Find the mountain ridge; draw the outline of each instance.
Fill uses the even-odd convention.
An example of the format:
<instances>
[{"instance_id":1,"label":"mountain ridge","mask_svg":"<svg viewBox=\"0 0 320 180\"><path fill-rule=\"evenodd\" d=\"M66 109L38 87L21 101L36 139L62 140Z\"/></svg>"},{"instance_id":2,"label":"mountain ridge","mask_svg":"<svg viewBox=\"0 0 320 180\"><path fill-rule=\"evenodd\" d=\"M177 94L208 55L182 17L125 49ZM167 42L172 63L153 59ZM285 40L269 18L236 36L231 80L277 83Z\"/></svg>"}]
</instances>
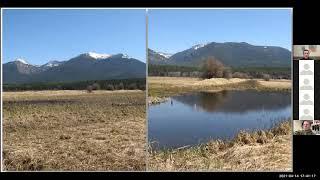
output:
<instances>
[{"instance_id":1,"label":"mountain ridge","mask_svg":"<svg viewBox=\"0 0 320 180\"><path fill-rule=\"evenodd\" d=\"M94 54L90 53L83 53L66 61L50 61L40 66L36 65L26 64L20 61L13 61L3 64L3 83L23 83L46 82L64 82L90 80L122 79L131 78L145 78L145 63L136 59L132 58L125 54L119 53L114 55L102 54Z\"/></svg>"},{"instance_id":2,"label":"mountain ridge","mask_svg":"<svg viewBox=\"0 0 320 180\"><path fill-rule=\"evenodd\" d=\"M178 52L166 59L163 55L159 60L159 54L154 54L157 52L149 48L149 52L156 52L154 53L148 53L148 61L150 64L161 65L169 65L192 66L201 66L206 58L210 57L214 57L220 61L227 66L236 67L290 67L291 63L291 51L282 47L276 46L252 45L248 43L244 42L225 42L223 43L212 42L208 43L195 45L185 50Z\"/></svg>"}]
</instances>

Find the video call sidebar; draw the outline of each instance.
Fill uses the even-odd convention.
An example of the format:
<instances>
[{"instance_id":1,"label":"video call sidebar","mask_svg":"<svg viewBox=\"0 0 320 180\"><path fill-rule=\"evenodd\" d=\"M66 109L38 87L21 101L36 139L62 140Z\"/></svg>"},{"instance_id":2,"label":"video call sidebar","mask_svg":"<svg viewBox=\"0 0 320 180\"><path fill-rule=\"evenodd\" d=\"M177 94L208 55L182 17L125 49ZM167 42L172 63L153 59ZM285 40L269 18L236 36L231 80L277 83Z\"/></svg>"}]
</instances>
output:
<instances>
[{"instance_id":1,"label":"video call sidebar","mask_svg":"<svg viewBox=\"0 0 320 180\"><path fill-rule=\"evenodd\" d=\"M301 58L302 59L293 60L293 120L312 120L313 124L317 124L320 119L320 91L319 93L320 87L320 60L309 59L305 59ZM314 131L317 131L316 127L312 127Z\"/></svg>"}]
</instances>

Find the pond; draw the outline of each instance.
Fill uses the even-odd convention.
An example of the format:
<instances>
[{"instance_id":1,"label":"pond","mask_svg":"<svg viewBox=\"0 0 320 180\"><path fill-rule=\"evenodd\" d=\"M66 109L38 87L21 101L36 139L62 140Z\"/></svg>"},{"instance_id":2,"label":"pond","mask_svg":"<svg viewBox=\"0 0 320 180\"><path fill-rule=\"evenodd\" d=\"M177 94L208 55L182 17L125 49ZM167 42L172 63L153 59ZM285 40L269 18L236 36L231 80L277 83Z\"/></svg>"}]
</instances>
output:
<instances>
[{"instance_id":1,"label":"pond","mask_svg":"<svg viewBox=\"0 0 320 180\"><path fill-rule=\"evenodd\" d=\"M167 101L163 103L149 106L148 115L148 135L149 141L153 149L174 148L185 146L190 146L216 139L227 140L234 138L238 134L240 130L252 131L260 129L268 129L280 122L291 118L291 94L288 92L262 92L250 90L244 91L224 91L212 93L204 92L191 93L172 97Z\"/></svg>"}]
</instances>

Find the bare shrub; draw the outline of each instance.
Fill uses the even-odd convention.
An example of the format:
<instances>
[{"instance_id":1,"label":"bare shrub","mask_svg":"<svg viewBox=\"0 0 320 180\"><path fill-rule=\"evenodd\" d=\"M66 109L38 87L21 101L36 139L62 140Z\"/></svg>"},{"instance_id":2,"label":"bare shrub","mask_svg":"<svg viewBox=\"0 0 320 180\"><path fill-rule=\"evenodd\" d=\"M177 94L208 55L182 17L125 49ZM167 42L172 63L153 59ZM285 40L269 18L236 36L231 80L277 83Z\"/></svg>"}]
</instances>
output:
<instances>
[{"instance_id":1,"label":"bare shrub","mask_svg":"<svg viewBox=\"0 0 320 180\"><path fill-rule=\"evenodd\" d=\"M118 86L118 89L123 90L124 89L124 85L121 81Z\"/></svg>"},{"instance_id":2,"label":"bare shrub","mask_svg":"<svg viewBox=\"0 0 320 180\"><path fill-rule=\"evenodd\" d=\"M269 81L271 77L269 74L263 74L262 76L265 81Z\"/></svg>"},{"instance_id":3,"label":"bare shrub","mask_svg":"<svg viewBox=\"0 0 320 180\"><path fill-rule=\"evenodd\" d=\"M88 93L92 93L93 89L92 85L88 85L90 86L87 86L87 91Z\"/></svg>"},{"instance_id":4,"label":"bare shrub","mask_svg":"<svg viewBox=\"0 0 320 180\"><path fill-rule=\"evenodd\" d=\"M233 73L232 77L235 78L240 78L244 79L249 78L249 75L245 73L240 72L237 72Z\"/></svg>"},{"instance_id":5,"label":"bare shrub","mask_svg":"<svg viewBox=\"0 0 320 180\"><path fill-rule=\"evenodd\" d=\"M225 68L223 73L223 77L227 79L231 79L232 77L232 73L230 68Z\"/></svg>"},{"instance_id":6,"label":"bare shrub","mask_svg":"<svg viewBox=\"0 0 320 180\"><path fill-rule=\"evenodd\" d=\"M222 78L224 74L223 75L225 67L224 66L220 61L213 57L208 57L205 62L202 68L203 68L204 74L203 73L203 78L209 79L212 78Z\"/></svg>"},{"instance_id":7,"label":"bare shrub","mask_svg":"<svg viewBox=\"0 0 320 180\"><path fill-rule=\"evenodd\" d=\"M99 90L100 89L100 85L98 83L94 83L92 86L93 90Z\"/></svg>"},{"instance_id":8,"label":"bare shrub","mask_svg":"<svg viewBox=\"0 0 320 180\"><path fill-rule=\"evenodd\" d=\"M114 89L114 88L113 84L108 84L106 87L107 90L109 90L113 91Z\"/></svg>"},{"instance_id":9,"label":"bare shrub","mask_svg":"<svg viewBox=\"0 0 320 180\"><path fill-rule=\"evenodd\" d=\"M136 83L132 83L127 87L131 90L137 89L137 87Z\"/></svg>"}]
</instances>

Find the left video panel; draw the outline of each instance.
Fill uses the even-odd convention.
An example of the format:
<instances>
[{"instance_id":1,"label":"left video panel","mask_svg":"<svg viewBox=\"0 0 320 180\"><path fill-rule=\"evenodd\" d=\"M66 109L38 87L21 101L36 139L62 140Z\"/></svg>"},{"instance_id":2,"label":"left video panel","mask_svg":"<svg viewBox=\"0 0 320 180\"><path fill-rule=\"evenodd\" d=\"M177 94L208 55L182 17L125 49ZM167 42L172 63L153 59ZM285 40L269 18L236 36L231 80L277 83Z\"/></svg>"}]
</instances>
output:
<instances>
[{"instance_id":1,"label":"left video panel","mask_svg":"<svg viewBox=\"0 0 320 180\"><path fill-rule=\"evenodd\" d=\"M145 171L146 167L146 99L145 95L146 83L146 9L9 9L1 10L2 22L2 62L3 72L2 159L2 171Z\"/></svg>"}]
</instances>

